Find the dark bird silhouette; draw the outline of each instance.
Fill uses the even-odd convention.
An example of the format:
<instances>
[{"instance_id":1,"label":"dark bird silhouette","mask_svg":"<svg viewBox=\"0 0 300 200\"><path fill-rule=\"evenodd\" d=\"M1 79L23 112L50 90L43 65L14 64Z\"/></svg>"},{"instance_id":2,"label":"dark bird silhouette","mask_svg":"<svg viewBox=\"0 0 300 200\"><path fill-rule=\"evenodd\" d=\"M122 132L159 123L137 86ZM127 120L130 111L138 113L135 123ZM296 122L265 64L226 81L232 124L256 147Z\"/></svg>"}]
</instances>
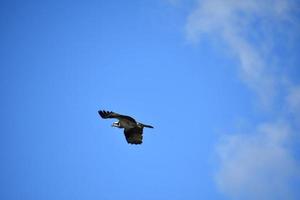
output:
<instances>
[{"instance_id":1,"label":"dark bird silhouette","mask_svg":"<svg viewBox=\"0 0 300 200\"><path fill-rule=\"evenodd\" d=\"M123 115L109 111L99 110L98 112L99 114L103 119L114 118L118 119L119 121L113 123L112 126L115 127L120 128L124 128L124 133L126 140L129 144L142 144L143 136L143 128L145 127L149 128L153 128L153 126L148 125L137 122L135 119L129 116Z\"/></svg>"}]
</instances>

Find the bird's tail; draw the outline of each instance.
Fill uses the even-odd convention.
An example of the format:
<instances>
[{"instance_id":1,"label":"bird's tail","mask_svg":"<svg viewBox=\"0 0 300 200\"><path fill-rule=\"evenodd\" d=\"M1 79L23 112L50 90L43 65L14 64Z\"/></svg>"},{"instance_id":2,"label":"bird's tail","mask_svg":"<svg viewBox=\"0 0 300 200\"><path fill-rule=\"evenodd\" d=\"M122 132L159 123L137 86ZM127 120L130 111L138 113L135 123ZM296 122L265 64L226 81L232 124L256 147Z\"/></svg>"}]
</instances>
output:
<instances>
[{"instance_id":1,"label":"bird's tail","mask_svg":"<svg viewBox=\"0 0 300 200\"><path fill-rule=\"evenodd\" d=\"M144 127L150 128L154 128L154 127L150 125L140 124Z\"/></svg>"}]
</instances>

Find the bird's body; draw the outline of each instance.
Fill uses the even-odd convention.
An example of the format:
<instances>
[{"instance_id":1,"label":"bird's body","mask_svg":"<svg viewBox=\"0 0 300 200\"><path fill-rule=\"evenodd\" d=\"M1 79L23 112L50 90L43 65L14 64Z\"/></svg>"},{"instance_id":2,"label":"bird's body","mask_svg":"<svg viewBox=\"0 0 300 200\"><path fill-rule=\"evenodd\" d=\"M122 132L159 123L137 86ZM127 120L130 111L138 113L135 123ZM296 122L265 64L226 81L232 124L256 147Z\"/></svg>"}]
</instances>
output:
<instances>
[{"instance_id":1,"label":"bird's body","mask_svg":"<svg viewBox=\"0 0 300 200\"><path fill-rule=\"evenodd\" d=\"M99 115L104 119L111 118L115 118L119 120L118 122L114 122L112 125L113 127L124 128L124 132L126 140L129 144L140 144L142 143L143 135L143 128L145 127L149 128L153 128L152 126L143 124L138 122L133 118L129 116L123 115L121 115L117 113L105 111L100 111L102 110L98 111Z\"/></svg>"},{"instance_id":2,"label":"bird's body","mask_svg":"<svg viewBox=\"0 0 300 200\"><path fill-rule=\"evenodd\" d=\"M136 125L137 124L129 120L123 119L124 120L120 120L120 121L116 123L119 123L119 128L130 129L135 127Z\"/></svg>"}]
</instances>

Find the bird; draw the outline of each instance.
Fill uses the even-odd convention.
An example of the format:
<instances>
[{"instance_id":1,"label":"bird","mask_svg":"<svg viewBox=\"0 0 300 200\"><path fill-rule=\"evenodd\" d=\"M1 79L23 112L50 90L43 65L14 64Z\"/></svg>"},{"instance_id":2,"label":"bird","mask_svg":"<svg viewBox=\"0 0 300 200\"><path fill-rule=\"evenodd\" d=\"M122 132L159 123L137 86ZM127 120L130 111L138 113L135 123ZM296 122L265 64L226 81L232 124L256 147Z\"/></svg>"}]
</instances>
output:
<instances>
[{"instance_id":1,"label":"bird","mask_svg":"<svg viewBox=\"0 0 300 200\"><path fill-rule=\"evenodd\" d=\"M99 110L98 113L103 119L114 118L118 119L120 121L114 122L113 121L112 127L123 128L124 128L124 133L126 140L128 144L133 144L137 145L138 144L142 144L143 140L143 129L144 127L149 128L154 128L153 126L144 124L136 121L135 119L129 116L119 114L111 111Z\"/></svg>"}]
</instances>

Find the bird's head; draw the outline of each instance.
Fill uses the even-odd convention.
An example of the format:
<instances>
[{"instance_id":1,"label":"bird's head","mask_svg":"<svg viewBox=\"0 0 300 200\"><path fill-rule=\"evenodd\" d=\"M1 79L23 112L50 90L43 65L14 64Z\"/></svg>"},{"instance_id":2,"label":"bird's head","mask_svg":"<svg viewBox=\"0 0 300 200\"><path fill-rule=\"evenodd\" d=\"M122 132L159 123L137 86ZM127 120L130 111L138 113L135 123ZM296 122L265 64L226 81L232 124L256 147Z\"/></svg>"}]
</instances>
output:
<instances>
[{"instance_id":1,"label":"bird's head","mask_svg":"<svg viewBox=\"0 0 300 200\"><path fill-rule=\"evenodd\" d=\"M110 126L120 128L120 123L119 122L115 122Z\"/></svg>"}]
</instances>

